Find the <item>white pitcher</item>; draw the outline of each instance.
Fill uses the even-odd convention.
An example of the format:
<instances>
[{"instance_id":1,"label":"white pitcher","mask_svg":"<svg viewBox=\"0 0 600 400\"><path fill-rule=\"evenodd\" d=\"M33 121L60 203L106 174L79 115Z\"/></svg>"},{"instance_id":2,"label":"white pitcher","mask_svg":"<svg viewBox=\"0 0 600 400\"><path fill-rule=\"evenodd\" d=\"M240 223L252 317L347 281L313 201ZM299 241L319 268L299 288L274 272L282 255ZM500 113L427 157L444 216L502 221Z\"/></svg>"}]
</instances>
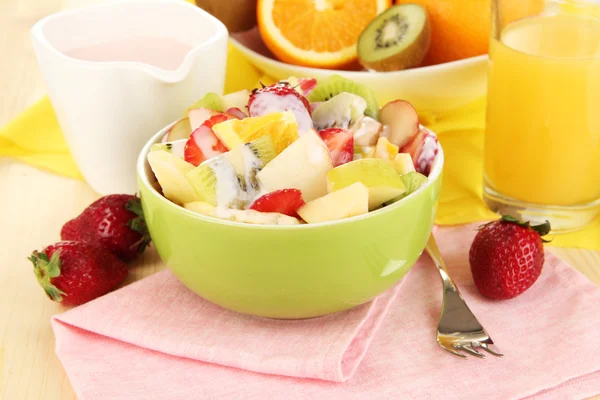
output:
<instances>
[{"instance_id":1,"label":"white pitcher","mask_svg":"<svg viewBox=\"0 0 600 400\"><path fill-rule=\"evenodd\" d=\"M147 140L156 132L171 122L183 116L186 108L208 92L223 93L225 75L228 32L223 24L202 9L181 0L127 0L65 11L44 18L32 28L32 38L39 65L45 79L51 101L71 152L83 176L95 191L101 194L118 193L135 193L137 189L135 167L137 155Z\"/></svg>"}]
</instances>

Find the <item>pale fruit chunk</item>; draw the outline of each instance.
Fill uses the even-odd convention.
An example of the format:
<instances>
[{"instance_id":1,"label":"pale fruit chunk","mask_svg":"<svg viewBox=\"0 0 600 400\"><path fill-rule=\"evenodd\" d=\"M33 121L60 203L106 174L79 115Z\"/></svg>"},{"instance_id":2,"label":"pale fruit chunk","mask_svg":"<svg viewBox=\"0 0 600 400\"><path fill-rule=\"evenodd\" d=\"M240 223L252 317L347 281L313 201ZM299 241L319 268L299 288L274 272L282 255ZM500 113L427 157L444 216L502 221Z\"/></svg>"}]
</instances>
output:
<instances>
[{"instance_id":1,"label":"pale fruit chunk","mask_svg":"<svg viewBox=\"0 0 600 400\"><path fill-rule=\"evenodd\" d=\"M375 147L374 153L374 157L377 158L391 161L395 158L398 153L399 149L398 147L389 142L388 138L380 137Z\"/></svg>"},{"instance_id":2,"label":"pale fruit chunk","mask_svg":"<svg viewBox=\"0 0 600 400\"><path fill-rule=\"evenodd\" d=\"M200 198L186 178L185 174L193 169L193 165L168 152L159 150L148 153L147 158L151 168L157 179L162 189L164 196L173 202L181 205L190 202L200 200Z\"/></svg>"},{"instance_id":3,"label":"pale fruit chunk","mask_svg":"<svg viewBox=\"0 0 600 400\"><path fill-rule=\"evenodd\" d=\"M240 145L251 141L265 135L270 135L273 140L277 155L298 138L298 127L295 120L294 114L289 111L285 112L277 112L257 117L249 117L242 120L233 119L214 125L212 128L215 134L227 148L231 149Z\"/></svg>"},{"instance_id":4,"label":"pale fruit chunk","mask_svg":"<svg viewBox=\"0 0 600 400\"><path fill-rule=\"evenodd\" d=\"M398 174L401 175L405 174L409 172L415 171L415 170L412 158L409 153L398 153L392 161L392 165Z\"/></svg>"},{"instance_id":5,"label":"pale fruit chunk","mask_svg":"<svg viewBox=\"0 0 600 400\"><path fill-rule=\"evenodd\" d=\"M382 124L378 121L368 116L364 116L354 123L350 128L354 135L354 144L358 146L375 146L380 136L380 132L382 131Z\"/></svg>"},{"instance_id":6,"label":"pale fruit chunk","mask_svg":"<svg viewBox=\"0 0 600 400\"><path fill-rule=\"evenodd\" d=\"M329 128L336 127L346 129L353 125L361 118L362 118L367 107L367 102L360 96L346 92L342 92L330 99L322 103L316 108L312 114L313 127L318 131Z\"/></svg>"},{"instance_id":7,"label":"pale fruit chunk","mask_svg":"<svg viewBox=\"0 0 600 400\"><path fill-rule=\"evenodd\" d=\"M165 142L172 142L178 140L184 139L188 139L192 132L191 123L189 118L183 118L178 121L170 128L165 137Z\"/></svg>"},{"instance_id":8,"label":"pale fruit chunk","mask_svg":"<svg viewBox=\"0 0 600 400\"><path fill-rule=\"evenodd\" d=\"M344 188L308 202L298 210L298 213L306 223L315 223L333 221L351 217L368 213L369 209L369 189L363 184L358 182Z\"/></svg>"},{"instance_id":9,"label":"pale fruit chunk","mask_svg":"<svg viewBox=\"0 0 600 400\"><path fill-rule=\"evenodd\" d=\"M221 114L221 113L208 108L204 108L196 108L188 110L188 116L192 133L194 131L198 128L205 122L213 116ZM192 134L190 133L188 137Z\"/></svg>"},{"instance_id":10,"label":"pale fruit chunk","mask_svg":"<svg viewBox=\"0 0 600 400\"><path fill-rule=\"evenodd\" d=\"M412 138L416 136L420 128L418 115L415 109L409 102L402 100L396 100L386 104L380 111L380 122L387 127L386 132L389 141L400 148L410 142Z\"/></svg>"},{"instance_id":11,"label":"pale fruit chunk","mask_svg":"<svg viewBox=\"0 0 600 400\"><path fill-rule=\"evenodd\" d=\"M170 153L179 158L184 159L184 152L185 146L187 142L187 139L181 139L175 141L163 143L156 143L151 146L150 151L165 151Z\"/></svg>"},{"instance_id":12,"label":"pale fruit chunk","mask_svg":"<svg viewBox=\"0 0 600 400\"><path fill-rule=\"evenodd\" d=\"M247 104L249 100L250 95L250 91L246 89L230 93L223 96L223 106L225 110L233 108L237 108L243 111L247 112Z\"/></svg>"},{"instance_id":13,"label":"pale fruit chunk","mask_svg":"<svg viewBox=\"0 0 600 400\"><path fill-rule=\"evenodd\" d=\"M329 192L334 192L358 182L364 184L369 190L369 210L375 209L386 202L401 195L405 190L402 180L391 165L390 161L376 158L364 158L341 165L333 169L327 173L328 188Z\"/></svg>"},{"instance_id":14,"label":"pale fruit chunk","mask_svg":"<svg viewBox=\"0 0 600 400\"><path fill-rule=\"evenodd\" d=\"M208 203L200 201L185 204L185 208L200 214L222 219L233 221L253 224L284 225L297 225L301 223L297 218L278 213L266 213L253 210L248 210L228 209L218 208Z\"/></svg>"},{"instance_id":15,"label":"pale fruit chunk","mask_svg":"<svg viewBox=\"0 0 600 400\"><path fill-rule=\"evenodd\" d=\"M270 192L281 189L295 188L301 190L303 199L307 202L327 194L327 182L326 175L334 166L327 146L314 130L309 130L284 150L262 169L257 176L263 187L264 194Z\"/></svg>"},{"instance_id":16,"label":"pale fruit chunk","mask_svg":"<svg viewBox=\"0 0 600 400\"><path fill-rule=\"evenodd\" d=\"M242 208L245 194L234 168L230 161L223 155L209 159L202 163L197 167L187 172L185 176L196 192L200 199L214 206L228 207L233 208Z\"/></svg>"},{"instance_id":17,"label":"pale fruit chunk","mask_svg":"<svg viewBox=\"0 0 600 400\"><path fill-rule=\"evenodd\" d=\"M375 147L373 146L354 146L354 160L356 160L366 158L372 158L374 157Z\"/></svg>"}]
</instances>

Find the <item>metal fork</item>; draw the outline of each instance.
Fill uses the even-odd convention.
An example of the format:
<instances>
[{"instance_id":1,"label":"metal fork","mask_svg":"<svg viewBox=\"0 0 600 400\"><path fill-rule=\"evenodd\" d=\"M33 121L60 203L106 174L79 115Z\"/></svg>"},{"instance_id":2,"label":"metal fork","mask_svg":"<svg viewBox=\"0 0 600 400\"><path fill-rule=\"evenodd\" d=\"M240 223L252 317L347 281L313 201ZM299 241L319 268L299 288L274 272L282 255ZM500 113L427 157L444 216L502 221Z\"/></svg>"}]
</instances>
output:
<instances>
[{"instance_id":1,"label":"metal fork","mask_svg":"<svg viewBox=\"0 0 600 400\"><path fill-rule=\"evenodd\" d=\"M466 359L466 355L458 351L460 350L480 358L485 358L485 354L477 350L482 349L495 356L504 357L494 345L492 339L479 322L467 305L450 276L439 251L433 235L430 236L426 249L440 273L443 285L443 299L442 308L437 330L437 341L442 349L456 356Z\"/></svg>"}]
</instances>

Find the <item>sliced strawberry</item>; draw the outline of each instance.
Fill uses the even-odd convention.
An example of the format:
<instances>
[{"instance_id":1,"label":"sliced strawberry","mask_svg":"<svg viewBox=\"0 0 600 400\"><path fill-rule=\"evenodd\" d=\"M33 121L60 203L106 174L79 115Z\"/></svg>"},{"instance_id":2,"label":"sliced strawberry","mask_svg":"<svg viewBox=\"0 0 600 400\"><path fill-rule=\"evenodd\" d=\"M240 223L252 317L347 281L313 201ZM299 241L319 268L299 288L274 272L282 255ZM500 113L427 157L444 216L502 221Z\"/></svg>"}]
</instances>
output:
<instances>
[{"instance_id":1,"label":"sliced strawberry","mask_svg":"<svg viewBox=\"0 0 600 400\"><path fill-rule=\"evenodd\" d=\"M302 207L305 203L302 197L301 191L297 189L283 189L281 190L277 190L266 194L257 199L249 208L253 210L263 212L274 212L283 214L294 217L298 217L297 210Z\"/></svg>"},{"instance_id":2,"label":"sliced strawberry","mask_svg":"<svg viewBox=\"0 0 600 400\"><path fill-rule=\"evenodd\" d=\"M246 113L240 109L236 107L234 107L226 110L225 113L226 114L234 118L241 119L243 119L247 117Z\"/></svg>"},{"instance_id":3,"label":"sliced strawberry","mask_svg":"<svg viewBox=\"0 0 600 400\"><path fill-rule=\"evenodd\" d=\"M300 78L298 79L299 87L303 95L306 96L315 88L317 84L317 80L314 78Z\"/></svg>"},{"instance_id":4,"label":"sliced strawberry","mask_svg":"<svg viewBox=\"0 0 600 400\"><path fill-rule=\"evenodd\" d=\"M344 164L353 160L354 154L354 138L353 133L349 130L341 128L330 128L319 131L320 137L327 145L333 161L334 167Z\"/></svg>"},{"instance_id":5,"label":"sliced strawberry","mask_svg":"<svg viewBox=\"0 0 600 400\"><path fill-rule=\"evenodd\" d=\"M438 139L432 132L426 129L420 129L416 136L415 136L405 145L400 149L399 153L410 153L416 171L426 176L429 175L433 162L438 152Z\"/></svg>"},{"instance_id":6,"label":"sliced strawberry","mask_svg":"<svg viewBox=\"0 0 600 400\"><path fill-rule=\"evenodd\" d=\"M227 114L222 113L212 116L202 124L210 128L217 124L228 120L233 119L233 117Z\"/></svg>"},{"instance_id":7,"label":"sliced strawberry","mask_svg":"<svg viewBox=\"0 0 600 400\"><path fill-rule=\"evenodd\" d=\"M292 111L298 125L298 129L300 134L307 131L313 127L311 115L311 107L307 99L286 82L282 82L273 85L254 90L251 95L247 106L250 117L260 116L275 112Z\"/></svg>"},{"instance_id":8,"label":"sliced strawberry","mask_svg":"<svg viewBox=\"0 0 600 400\"><path fill-rule=\"evenodd\" d=\"M197 166L206 160L224 153L228 151L227 147L217 138L212 129L215 124L223 122L232 118L224 114L219 114L211 117L203 123L200 127L193 131L184 148L184 160L195 166Z\"/></svg>"}]
</instances>

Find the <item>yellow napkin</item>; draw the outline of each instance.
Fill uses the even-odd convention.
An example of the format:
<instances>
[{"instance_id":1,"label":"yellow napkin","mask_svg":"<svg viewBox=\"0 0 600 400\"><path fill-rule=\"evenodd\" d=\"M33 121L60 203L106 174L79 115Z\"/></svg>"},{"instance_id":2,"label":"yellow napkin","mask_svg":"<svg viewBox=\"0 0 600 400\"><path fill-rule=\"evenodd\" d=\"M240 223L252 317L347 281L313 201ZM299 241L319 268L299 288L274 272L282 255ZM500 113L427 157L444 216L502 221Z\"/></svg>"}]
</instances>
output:
<instances>
[{"instance_id":1,"label":"yellow napkin","mask_svg":"<svg viewBox=\"0 0 600 400\"><path fill-rule=\"evenodd\" d=\"M422 122L438 134L446 155L442 189L436 223L443 225L452 225L494 219L498 216L489 211L481 200L483 136L485 97L451 114L430 114L424 113L421 117ZM0 130L0 156L12 157L35 166L69 177L82 179L66 145L48 98L44 98ZM275 82L273 78L261 74L230 44L225 87L226 93L257 86L259 81L265 84ZM579 232L554 236L550 245L564 247L573 247L600 250L600 217L585 229Z\"/></svg>"}]
</instances>

